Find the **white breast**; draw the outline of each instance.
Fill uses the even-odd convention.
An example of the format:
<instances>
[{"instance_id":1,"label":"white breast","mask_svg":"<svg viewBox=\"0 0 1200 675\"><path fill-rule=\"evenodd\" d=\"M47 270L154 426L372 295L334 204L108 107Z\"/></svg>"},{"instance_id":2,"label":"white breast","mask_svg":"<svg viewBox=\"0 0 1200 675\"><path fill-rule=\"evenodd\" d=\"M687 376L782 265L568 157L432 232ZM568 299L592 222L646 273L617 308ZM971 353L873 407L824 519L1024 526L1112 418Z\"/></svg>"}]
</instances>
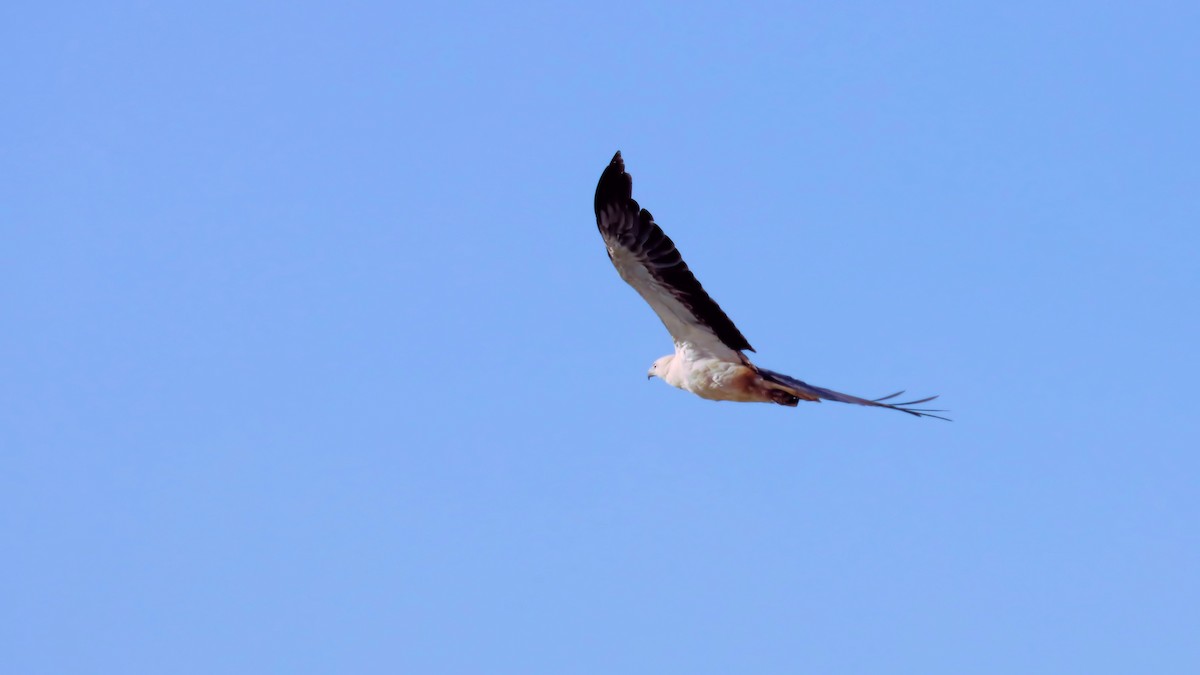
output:
<instances>
[{"instance_id":1,"label":"white breast","mask_svg":"<svg viewBox=\"0 0 1200 675\"><path fill-rule=\"evenodd\" d=\"M754 385L759 380L754 370L744 365L716 359L707 358L690 362L676 359L680 364L678 383L672 381L671 384L691 392L703 398L711 400L741 401L746 402L763 400L763 396Z\"/></svg>"}]
</instances>

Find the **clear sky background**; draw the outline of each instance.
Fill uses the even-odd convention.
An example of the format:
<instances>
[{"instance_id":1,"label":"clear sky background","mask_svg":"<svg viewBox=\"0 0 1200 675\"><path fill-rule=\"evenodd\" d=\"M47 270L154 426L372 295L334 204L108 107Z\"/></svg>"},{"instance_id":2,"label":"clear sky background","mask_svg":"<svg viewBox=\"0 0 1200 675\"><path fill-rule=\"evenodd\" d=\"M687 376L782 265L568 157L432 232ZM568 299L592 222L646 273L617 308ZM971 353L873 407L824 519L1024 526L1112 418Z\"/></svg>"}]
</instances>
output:
<instances>
[{"instance_id":1,"label":"clear sky background","mask_svg":"<svg viewBox=\"0 0 1200 675\"><path fill-rule=\"evenodd\" d=\"M24 2L0 9L0 229L0 670L9 673L1200 673L1200 357L1200 10L1195 3L590 4ZM784 407L707 402L644 377L652 360L672 350L663 326L607 262L591 209L595 181L620 148L642 201L770 368L856 395L939 394L954 423L832 403Z\"/></svg>"}]
</instances>

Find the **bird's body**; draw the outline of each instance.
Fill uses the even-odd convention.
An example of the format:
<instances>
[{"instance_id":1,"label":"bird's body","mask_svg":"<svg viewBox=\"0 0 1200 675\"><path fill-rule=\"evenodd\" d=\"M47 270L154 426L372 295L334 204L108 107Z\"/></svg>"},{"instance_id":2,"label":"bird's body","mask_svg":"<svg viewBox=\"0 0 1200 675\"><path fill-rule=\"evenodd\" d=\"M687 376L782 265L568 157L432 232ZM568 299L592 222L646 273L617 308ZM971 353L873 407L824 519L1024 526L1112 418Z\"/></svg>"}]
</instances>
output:
<instances>
[{"instance_id":1,"label":"bird's body","mask_svg":"<svg viewBox=\"0 0 1200 675\"><path fill-rule=\"evenodd\" d=\"M659 376L667 383L706 399L721 401L756 402L764 400L760 391L754 386L758 378L756 371L751 366L725 361L710 357L692 358L687 345L678 345L676 354L672 356L664 372Z\"/></svg>"},{"instance_id":2,"label":"bird's body","mask_svg":"<svg viewBox=\"0 0 1200 675\"><path fill-rule=\"evenodd\" d=\"M632 181L618 152L605 170L597 186L595 200L596 220L609 256L621 277L632 286L655 311L673 338L676 353L657 359L647 374L711 401L766 402L795 407L800 400L817 401L824 399L892 409L918 416L931 416L932 411L908 407L936 397L896 404L882 402L899 394L869 400L810 385L799 380L755 366L743 352L754 351L739 330L695 278L670 239L654 221L650 213L632 199Z\"/></svg>"}]
</instances>

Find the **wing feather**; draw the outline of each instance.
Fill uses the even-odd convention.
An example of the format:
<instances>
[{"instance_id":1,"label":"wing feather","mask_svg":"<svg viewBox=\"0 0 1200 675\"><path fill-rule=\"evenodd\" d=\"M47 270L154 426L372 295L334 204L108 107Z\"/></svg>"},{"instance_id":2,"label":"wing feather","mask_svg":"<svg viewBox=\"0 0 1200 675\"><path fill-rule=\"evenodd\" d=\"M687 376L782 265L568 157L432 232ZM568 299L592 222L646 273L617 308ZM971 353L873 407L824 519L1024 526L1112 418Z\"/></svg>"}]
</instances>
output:
<instances>
[{"instance_id":1,"label":"wing feather","mask_svg":"<svg viewBox=\"0 0 1200 675\"><path fill-rule=\"evenodd\" d=\"M595 211L599 230L606 244L609 256L621 277L635 289L659 316L677 344L688 343L715 356L731 360L739 360L737 353L743 350L754 351L746 339L716 302L710 297L690 270L672 241L655 222L649 211L641 208L632 197L632 178L625 170L622 156L618 151L598 181L595 197Z\"/></svg>"},{"instance_id":2,"label":"wing feather","mask_svg":"<svg viewBox=\"0 0 1200 675\"><path fill-rule=\"evenodd\" d=\"M931 417L948 421L948 418L935 414L944 410L911 407L935 400L938 396L933 396L916 400L892 403L886 403L905 392L901 391L876 399L867 399L812 385L798 379L759 367L756 371L766 380L786 387L789 392L798 397L810 400L814 398L874 407L881 407L896 410L920 417Z\"/></svg>"}]
</instances>

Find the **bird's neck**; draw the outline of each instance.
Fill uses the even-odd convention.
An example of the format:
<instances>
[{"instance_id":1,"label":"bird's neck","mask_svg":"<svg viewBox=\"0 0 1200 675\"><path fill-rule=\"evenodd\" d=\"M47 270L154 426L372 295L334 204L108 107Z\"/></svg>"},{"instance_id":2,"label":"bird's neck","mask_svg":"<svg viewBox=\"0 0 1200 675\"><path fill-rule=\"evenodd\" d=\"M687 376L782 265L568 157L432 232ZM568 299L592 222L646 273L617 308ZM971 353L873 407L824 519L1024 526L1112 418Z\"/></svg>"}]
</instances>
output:
<instances>
[{"instance_id":1,"label":"bird's neck","mask_svg":"<svg viewBox=\"0 0 1200 675\"><path fill-rule=\"evenodd\" d=\"M672 386L682 389L686 389L687 369L685 361L677 357L670 360L663 374L662 379Z\"/></svg>"}]
</instances>

